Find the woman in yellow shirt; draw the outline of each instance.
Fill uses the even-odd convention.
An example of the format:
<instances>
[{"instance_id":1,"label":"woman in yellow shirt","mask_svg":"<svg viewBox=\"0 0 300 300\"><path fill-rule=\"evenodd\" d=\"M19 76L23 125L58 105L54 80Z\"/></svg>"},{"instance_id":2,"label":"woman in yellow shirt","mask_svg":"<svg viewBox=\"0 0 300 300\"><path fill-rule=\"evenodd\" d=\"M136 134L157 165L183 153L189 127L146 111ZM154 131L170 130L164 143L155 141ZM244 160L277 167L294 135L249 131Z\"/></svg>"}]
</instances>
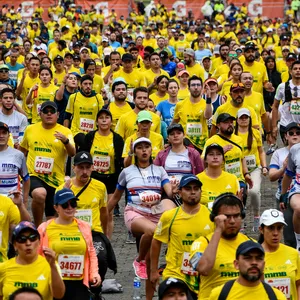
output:
<instances>
[{"instance_id":1,"label":"woman in yellow shirt","mask_svg":"<svg viewBox=\"0 0 300 300\"><path fill-rule=\"evenodd\" d=\"M150 95L149 97L153 102L155 105L156 106L161 102L168 99L169 97L167 93L167 88L169 79L168 77L164 75L161 75L156 78L156 80L157 92Z\"/></svg>"},{"instance_id":2,"label":"woman in yellow shirt","mask_svg":"<svg viewBox=\"0 0 300 300\"><path fill-rule=\"evenodd\" d=\"M179 89L177 97L179 101L183 100L191 95L190 94L188 87L188 80L190 76L188 71L184 70L182 70L178 72L177 76L179 80Z\"/></svg>"},{"instance_id":3,"label":"woman in yellow shirt","mask_svg":"<svg viewBox=\"0 0 300 300\"><path fill-rule=\"evenodd\" d=\"M281 290L285 295L287 299L299 299L300 293L300 258L297 250L279 242L283 239L283 231L284 225L287 225L284 219L283 213L275 209L268 209L263 212L260 218L260 226L259 228L260 232L259 243L261 243L265 251L265 261L264 278L266 283Z\"/></svg>"},{"instance_id":4,"label":"woman in yellow shirt","mask_svg":"<svg viewBox=\"0 0 300 300\"><path fill-rule=\"evenodd\" d=\"M64 295L65 291L65 287L55 263L55 252L47 247L43 247L43 253L45 257L43 257L38 254L38 250L40 242L40 236L34 224L27 221L23 221L15 227L12 236L12 242L15 250L18 254L17 256L1 264L0 265L0 298L4 300L8 300L10 295L19 288L25 286L30 286L36 289L42 295L44 300L51 300L54 298L61 299Z\"/></svg>"},{"instance_id":5,"label":"woman in yellow shirt","mask_svg":"<svg viewBox=\"0 0 300 300\"><path fill-rule=\"evenodd\" d=\"M266 156L262 144L262 140L260 132L256 129L252 127L252 121L250 111L246 108L240 108L237 114L237 121L235 129L235 134L241 137L243 141L243 149L248 170L250 174L251 178L253 182L253 186L248 192L248 196L250 199L254 217L254 222L253 231L258 233L260 211L261 201L261 180L262 182L261 173L265 176L268 174L268 170L266 162Z\"/></svg>"}]
</instances>

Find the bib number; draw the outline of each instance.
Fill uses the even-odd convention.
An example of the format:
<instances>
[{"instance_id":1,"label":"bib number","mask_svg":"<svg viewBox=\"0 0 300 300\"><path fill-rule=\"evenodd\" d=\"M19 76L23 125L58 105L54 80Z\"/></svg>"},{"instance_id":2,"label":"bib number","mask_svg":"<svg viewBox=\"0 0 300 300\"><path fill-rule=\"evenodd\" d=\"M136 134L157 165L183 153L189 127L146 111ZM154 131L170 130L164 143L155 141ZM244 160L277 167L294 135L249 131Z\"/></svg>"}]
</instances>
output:
<instances>
[{"instance_id":1,"label":"bib number","mask_svg":"<svg viewBox=\"0 0 300 300\"><path fill-rule=\"evenodd\" d=\"M202 125L199 123L187 123L187 131L186 131L188 136L201 136L202 134Z\"/></svg>"},{"instance_id":2,"label":"bib number","mask_svg":"<svg viewBox=\"0 0 300 300\"><path fill-rule=\"evenodd\" d=\"M37 111L38 116L40 113L42 104L38 104L36 105Z\"/></svg>"},{"instance_id":3,"label":"bib number","mask_svg":"<svg viewBox=\"0 0 300 300\"><path fill-rule=\"evenodd\" d=\"M189 258L189 252L184 252L183 255L181 267L181 272L184 274L192 276L197 276L198 274L198 272L193 270L192 266L190 265Z\"/></svg>"},{"instance_id":4,"label":"bib number","mask_svg":"<svg viewBox=\"0 0 300 300\"><path fill-rule=\"evenodd\" d=\"M252 169L256 168L256 160L255 155L249 155L245 157L247 166L250 169Z\"/></svg>"},{"instance_id":5,"label":"bib number","mask_svg":"<svg viewBox=\"0 0 300 300\"><path fill-rule=\"evenodd\" d=\"M296 173L296 175L295 180L297 184L300 184L300 173Z\"/></svg>"},{"instance_id":6,"label":"bib number","mask_svg":"<svg viewBox=\"0 0 300 300\"><path fill-rule=\"evenodd\" d=\"M238 178L240 175L240 162L233 162L235 163L225 164L225 171L231 174L233 174L237 176Z\"/></svg>"},{"instance_id":7,"label":"bib number","mask_svg":"<svg viewBox=\"0 0 300 300\"><path fill-rule=\"evenodd\" d=\"M76 218L86 222L89 223L90 226L92 226L92 210L90 209L78 209L75 214L75 216Z\"/></svg>"},{"instance_id":8,"label":"bib number","mask_svg":"<svg viewBox=\"0 0 300 300\"><path fill-rule=\"evenodd\" d=\"M84 118L80 118L80 130L87 132L92 131L94 128L94 120Z\"/></svg>"},{"instance_id":9,"label":"bib number","mask_svg":"<svg viewBox=\"0 0 300 300\"><path fill-rule=\"evenodd\" d=\"M158 203L161 199L161 195L155 192L151 191L145 191L140 193L139 192L139 197L143 205L146 206L150 207Z\"/></svg>"},{"instance_id":10,"label":"bib number","mask_svg":"<svg viewBox=\"0 0 300 300\"><path fill-rule=\"evenodd\" d=\"M84 256L82 255L63 255L63 254L58 256L58 261L61 271L62 277L73 278L80 278L83 276Z\"/></svg>"},{"instance_id":11,"label":"bib number","mask_svg":"<svg viewBox=\"0 0 300 300\"><path fill-rule=\"evenodd\" d=\"M38 155L35 159L34 168L35 172L41 174L48 174L48 175L52 173L52 171L54 164L54 158L45 157L39 156Z\"/></svg>"},{"instance_id":12,"label":"bib number","mask_svg":"<svg viewBox=\"0 0 300 300\"><path fill-rule=\"evenodd\" d=\"M292 100L290 104L290 113L294 115L300 115L300 101Z\"/></svg>"},{"instance_id":13,"label":"bib number","mask_svg":"<svg viewBox=\"0 0 300 300\"><path fill-rule=\"evenodd\" d=\"M108 156L93 156L93 170L99 172L103 172L103 173L108 171L110 167L110 157Z\"/></svg>"},{"instance_id":14,"label":"bib number","mask_svg":"<svg viewBox=\"0 0 300 300\"><path fill-rule=\"evenodd\" d=\"M265 282L267 283L273 287L276 288L282 292L283 292L287 299L290 299L290 278L275 278L273 279L269 279Z\"/></svg>"},{"instance_id":15,"label":"bib number","mask_svg":"<svg viewBox=\"0 0 300 300\"><path fill-rule=\"evenodd\" d=\"M180 181L182 177L181 175L171 175L173 176L169 176L169 180L172 185L179 185Z\"/></svg>"}]
</instances>

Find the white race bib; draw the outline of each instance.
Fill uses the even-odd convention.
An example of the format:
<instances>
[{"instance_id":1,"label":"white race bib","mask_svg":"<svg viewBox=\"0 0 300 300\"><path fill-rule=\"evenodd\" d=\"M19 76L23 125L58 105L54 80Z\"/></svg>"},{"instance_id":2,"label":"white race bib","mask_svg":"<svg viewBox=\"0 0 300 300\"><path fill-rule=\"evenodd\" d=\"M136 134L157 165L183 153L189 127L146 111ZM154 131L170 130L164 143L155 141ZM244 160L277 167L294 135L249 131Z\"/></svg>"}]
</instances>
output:
<instances>
[{"instance_id":1,"label":"white race bib","mask_svg":"<svg viewBox=\"0 0 300 300\"><path fill-rule=\"evenodd\" d=\"M127 93L127 98L129 102L133 102L133 90L135 89L131 88L128 88Z\"/></svg>"},{"instance_id":2,"label":"white race bib","mask_svg":"<svg viewBox=\"0 0 300 300\"><path fill-rule=\"evenodd\" d=\"M170 175L172 176L168 176L169 180L172 185L176 185L174 184L178 185L179 184L182 177L182 175Z\"/></svg>"},{"instance_id":3,"label":"white race bib","mask_svg":"<svg viewBox=\"0 0 300 300\"><path fill-rule=\"evenodd\" d=\"M250 169L252 169L256 168L256 159L255 155L247 155L249 156L245 156L247 167Z\"/></svg>"},{"instance_id":4,"label":"white race bib","mask_svg":"<svg viewBox=\"0 0 300 300\"><path fill-rule=\"evenodd\" d=\"M76 218L86 222L89 223L90 226L92 226L92 210L90 209L77 209L76 214L75 212L75 216Z\"/></svg>"},{"instance_id":5,"label":"white race bib","mask_svg":"<svg viewBox=\"0 0 300 300\"><path fill-rule=\"evenodd\" d=\"M37 111L38 116L40 113L41 108L42 104L38 104L36 105Z\"/></svg>"},{"instance_id":6,"label":"white race bib","mask_svg":"<svg viewBox=\"0 0 300 300\"><path fill-rule=\"evenodd\" d=\"M48 175L52 173L52 171L54 164L54 158L44 157L40 156L36 156L35 158L34 169L36 173L43 174L48 174Z\"/></svg>"},{"instance_id":7,"label":"white race bib","mask_svg":"<svg viewBox=\"0 0 300 300\"><path fill-rule=\"evenodd\" d=\"M151 191L145 191L140 193L139 192L139 197L143 205L151 207L152 206L158 203L161 199L161 195L155 192Z\"/></svg>"},{"instance_id":8,"label":"white race bib","mask_svg":"<svg viewBox=\"0 0 300 300\"><path fill-rule=\"evenodd\" d=\"M181 272L184 274L192 276L197 276L198 274L198 272L193 269L189 262L189 252L184 252L183 254L181 268Z\"/></svg>"},{"instance_id":9,"label":"white race bib","mask_svg":"<svg viewBox=\"0 0 300 300\"><path fill-rule=\"evenodd\" d=\"M58 263L60 267L61 271L62 277L75 278L81 278L83 275L84 259L84 255L66 255L62 254L58 256Z\"/></svg>"},{"instance_id":10,"label":"white race bib","mask_svg":"<svg viewBox=\"0 0 300 300\"><path fill-rule=\"evenodd\" d=\"M93 170L99 172L103 172L103 173L108 171L110 167L110 156L93 156Z\"/></svg>"},{"instance_id":11,"label":"white race bib","mask_svg":"<svg viewBox=\"0 0 300 300\"><path fill-rule=\"evenodd\" d=\"M300 115L300 101L292 100L290 103L290 114L296 115Z\"/></svg>"},{"instance_id":12,"label":"white race bib","mask_svg":"<svg viewBox=\"0 0 300 300\"><path fill-rule=\"evenodd\" d=\"M201 136L202 134L202 124L198 123L187 123L187 128L186 132L188 136Z\"/></svg>"},{"instance_id":13,"label":"white race bib","mask_svg":"<svg viewBox=\"0 0 300 300\"><path fill-rule=\"evenodd\" d=\"M87 132L92 131L94 128L94 120L85 118L80 118L80 130Z\"/></svg>"},{"instance_id":14,"label":"white race bib","mask_svg":"<svg viewBox=\"0 0 300 300\"><path fill-rule=\"evenodd\" d=\"M270 279L265 279L266 283L279 290L284 293L287 299L290 299L290 278L274 278Z\"/></svg>"},{"instance_id":15,"label":"white race bib","mask_svg":"<svg viewBox=\"0 0 300 300\"><path fill-rule=\"evenodd\" d=\"M235 176L239 177L241 173L240 170L240 162L232 162L234 163L225 164L225 171L232 174L237 175Z\"/></svg>"}]
</instances>

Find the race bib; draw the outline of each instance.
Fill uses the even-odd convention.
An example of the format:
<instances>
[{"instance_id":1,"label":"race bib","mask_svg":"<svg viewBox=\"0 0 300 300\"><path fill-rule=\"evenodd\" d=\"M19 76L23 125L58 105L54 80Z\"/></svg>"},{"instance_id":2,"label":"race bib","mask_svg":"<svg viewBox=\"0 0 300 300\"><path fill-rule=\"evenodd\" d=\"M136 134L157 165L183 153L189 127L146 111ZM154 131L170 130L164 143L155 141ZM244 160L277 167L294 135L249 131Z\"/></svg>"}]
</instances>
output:
<instances>
[{"instance_id":1,"label":"race bib","mask_svg":"<svg viewBox=\"0 0 300 300\"><path fill-rule=\"evenodd\" d=\"M293 99L290 103L290 113L294 115L300 115L300 101L294 100Z\"/></svg>"},{"instance_id":2,"label":"race bib","mask_svg":"<svg viewBox=\"0 0 300 300\"><path fill-rule=\"evenodd\" d=\"M140 193L139 194L139 198L143 205L151 207L152 206L158 203L161 199L161 195L155 192L151 191L145 191Z\"/></svg>"},{"instance_id":3,"label":"race bib","mask_svg":"<svg viewBox=\"0 0 300 300\"><path fill-rule=\"evenodd\" d=\"M174 184L178 185L179 184L182 177L182 175L170 175L172 176L168 176L169 180L172 185L176 185Z\"/></svg>"},{"instance_id":4,"label":"race bib","mask_svg":"<svg viewBox=\"0 0 300 300\"><path fill-rule=\"evenodd\" d=\"M40 113L42 104L38 104L36 105L37 111L38 116Z\"/></svg>"},{"instance_id":5,"label":"race bib","mask_svg":"<svg viewBox=\"0 0 300 300\"><path fill-rule=\"evenodd\" d=\"M35 158L34 169L36 173L43 174L48 174L48 175L52 173L52 171L54 164L54 158L44 157L40 156L36 156Z\"/></svg>"},{"instance_id":6,"label":"race bib","mask_svg":"<svg viewBox=\"0 0 300 300\"><path fill-rule=\"evenodd\" d=\"M133 90L135 89L131 88L128 88L127 93L127 98L129 102L133 102Z\"/></svg>"},{"instance_id":7,"label":"race bib","mask_svg":"<svg viewBox=\"0 0 300 300\"><path fill-rule=\"evenodd\" d=\"M90 226L92 226L92 210L90 209L78 209L75 214L75 216L76 218L86 222L89 223Z\"/></svg>"},{"instance_id":8,"label":"race bib","mask_svg":"<svg viewBox=\"0 0 300 300\"><path fill-rule=\"evenodd\" d=\"M189 259L189 252L184 252L183 255L181 267L181 272L184 274L192 276L197 276L198 274L197 270L196 272L190 264Z\"/></svg>"},{"instance_id":9,"label":"race bib","mask_svg":"<svg viewBox=\"0 0 300 300\"><path fill-rule=\"evenodd\" d=\"M108 156L93 156L93 170L98 172L102 172L104 173L108 171L110 167L110 157Z\"/></svg>"},{"instance_id":10,"label":"race bib","mask_svg":"<svg viewBox=\"0 0 300 300\"><path fill-rule=\"evenodd\" d=\"M188 136L201 136L202 134L202 124L198 123L187 123L187 128L186 132Z\"/></svg>"},{"instance_id":11,"label":"race bib","mask_svg":"<svg viewBox=\"0 0 300 300\"><path fill-rule=\"evenodd\" d=\"M256 160L255 155L247 155L249 156L245 156L247 167L250 169L252 169L256 168Z\"/></svg>"},{"instance_id":12,"label":"race bib","mask_svg":"<svg viewBox=\"0 0 300 300\"><path fill-rule=\"evenodd\" d=\"M92 131L94 128L94 120L84 118L80 118L80 130L87 132Z\"/></svg>"},{"instance_id":13,"label":"race bib","mask_svg":"<svg viewBox=\"0 0 300 300\"><path fill-rule=\"evenodd\" d=\"M279 290L284 293L287 299L290 299L290 278L274 278L270 279L265 279L266 283Z\"/></svg>"},{"instance_id":14,"label":"race bib","mask_svg":"<svg viewBox=\"0 0 300 300\"><path fill-rule=\"evenodd\" d=\"M60 267L61 271L62 277L73 278L81 278L83 275L84 259L84 255L66 255L62 254L58 256L58 263Z\"/></svg>"},{"instance_id":15,"label":"race bib","mask_svg":"<svg viewBox=\"0 0 300 300\"><path fill-rule=\"evenodd\" d=\"M225 171L231 174L233 174L237 176L238 178L241 174L240 169L240 162L232 162L234 163L225 164Z\"/></svg>"}]
</instances>

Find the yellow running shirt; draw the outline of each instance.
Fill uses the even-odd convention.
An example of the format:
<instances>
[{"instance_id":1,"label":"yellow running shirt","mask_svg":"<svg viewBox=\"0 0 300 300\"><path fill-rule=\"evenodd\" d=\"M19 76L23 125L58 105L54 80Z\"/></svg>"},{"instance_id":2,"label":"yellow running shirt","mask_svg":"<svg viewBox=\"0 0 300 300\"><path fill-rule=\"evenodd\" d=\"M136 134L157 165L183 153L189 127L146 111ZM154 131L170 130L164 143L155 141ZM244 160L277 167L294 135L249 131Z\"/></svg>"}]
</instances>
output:
<instances>
[{"instance_id":1,"label":"yellow running shirt","mask_svg":"<svg viewBox=\"0 0 300 300\"><path fill-rule=\"evenodd\" d=\"M87 246L83 236L79 229L76 221L68 225L63 225L57 224L54 219L47 227L46 231L48 236L49 242L49 248L53 249L56 253L56 259L60 267L63 280L79 280L83 278L84 266L84 259L86 251ZM73 262L73 267L69 267Z\"/></svg>"},{"instance_id":2,"label":"yellow running shirt","mask_svg":"<svg viewBox=\"0 0 300 300\"><path fill-rule=\"evenodd\" d=\"M261 282L258 286L252 287L248 287L244 286L237 282L235 282L230 291L226 299L229 300L238 300L236 299L251 300L255 299L264 300L269 300L268 294L267 293L264 288L262 283ZM212 291L210 297L207 299L212 300L218 300L220 294L223 287L223 285L218 287L217 287ZM277 300L286 300L286 297L278 290L273 288L274 291L276 296Z\"/></svg>"},{"instance_id":3,"label":"yellow running shirt","mask_svg":"<svg viewBox=\"0 0 300 300\"><path fill-rule=\"evenodd\" d=\"M198 299L205 300L209 299L210 294L212 289L225 283L229 280L237 278L239 276L239 272L235 268L233 264L236 254L236 250L240 244L248 240L248 237L240 233L238 233L237 237L233 240L228 240L221 238L219 242L214 265L208 276L200 276L200 288L198 296ZM206 238L202 237L199 238L194 241L191 247L190 262L193 266L199 264L193 262L199 260L194 258L202 255L212 237L213 233L210 233Z\"/></svg>"},{"instance_id":4,"label":"yellow running shirt","mask_svg":"<svg viewBox=\"0 0 300 300\"><path fill-rule=\"evenodd\" d=\"M44 300L52 300L53 298L51 292L51 271L50 266L46 259L38 254L38 258L32 263L28 265L22 265L17 263L15 257L9 260L0 265L0 296L2 296L4 300L8 300L10 295L15 291L20 288L25 287L32 287L38 290L43 297Z\"/></svg>"},{"instance_id":5,"label":"yellow running shirt","mask_svg":"<svg viewBox=\"0 0 300 300\"><path fill-rule=\"evenodd\" d=\"M297 291L296 282L300 280L300 263L299 254L297 250L284 244L280 244L278 249L274 252L265 252L265 264L264 277L266 282L274 287L278 287L286 295L287 299L294 300L298 299L297 295Z\"/></svg>"},{"instance_id":6,"label":"yellow running shirt","mask_svg":"<svg viewBox=\"0 0 300 300\"><path fill-rule=\"evenodd\" d=\"M208 129L206 120L204 116L204 112L206 107L206 102L203 98L197 103L192 103L188 97L186 99L177 103L175 107L174 116L174 120L179 120L179 122L183 127L185 131L186 136L192 144L201 149L203 149L205 143L208 137Z\"/></svg>"},{"instance_id":7,"label":"yellow running shirt","mask_svg":"<svg viewBox=\"0 0 300 300\"><path fill-rule=\"evenodd\" d=\"M140 72L144 77L145 75L145 79L147 87L149 87L155 80L155 78L160 76L163 75L167 76L169 79L169 74L165 71L161 69L160 70L160 74L157 74L152 71L152 69L149 69L144 72ZM151 90L151 94L157 92L157 90L158 89L154 88Z\"/></svg>"},{"instance_id":8,"label":"yellow running shirt","mask_svg":"<svg viewBox=\"0 0 300 300\"><path fill-rule=\"evenodd\" d=\"M137 113L133 110L132 110L127 113L121 116L116 126L115 131L117 133L122 137L125 142L127 140L126 139L137 131L137 122L136 124L137 117ZM152 121L151 130L159 134L161 133L161 129L160 128L161 124L160 117L156 114L150 111L152 117Z\"/></svg>"},{"instance_id":9,"label":"yellow running shirt","mask_svg":"<svg viewBox=\"0 0 300 300\"><path fill-rule=\"evenodd\" d=\"M174 277L182 280L187 283L189 287L193 292L198 293L199 287L198 272L193 270L188 263L190 247L194 240L201 236L205 236L214 231L214 223L211 222L209 218L210 212L205 206L201 205L199 211L195 214L191 215L183 211L182 207L172 209L163 213L157 226L153 238L163 243L168 244L168 250L166 256L166 267L163 272L163 279L170 277Z\"/></svg>"},{"instance_id":10,"label":"yellow running shirt","mask_svg":"<svg viewBox=\"0 0 300 300\"><path fill-rule=\"evenodd\" d=\"M202 82L206 81L205 80L204 72L204 68L198 63L194 63L196 64L192 67L190 67L186 65L185 67L186 69L189 73L190 77L192 77L194 75L202 79Z\"/></svg>"},{"instance_id":11,"label":"yellow running shirt","mask_svg":"<svg viewBox=\"0 0 300 300\"><path fill-rule=\"evenodd\" d=\"M222 174L217 178L212 178L207 175L205 169L203 172L198 174L197 176L202 183L201 192L201 204L206 205L210 210L212 207L212 205L216 197L223 193L231 192L236 195L239 190L239 183L237 177L233 174L228 173L222 170Z\"/></svg>"},{"instance_id":12,"label":"yellow running shirt","mask_svg":"<svg viewBox=\"0 0 300 300\"><path fill-rule=\"evenodd\" d=\"M242 139L236 135L232 133L230 140L231 140L236 144L241 146L241 148L227 141L222 138L217 134L209 138L206 143L203 152L204 153L207 146L212 144L215 143L223 147L228 145L232 145L234 147L233 148L226 152L225 155L225 163L223 169L227 172L231 174L233 174L237 177L239 181L243 181L244 183L244 179L242 167L242 160L244 156L242 145Z\"/></svg>"},{"instance_id":13,"label":"yellow running shirt","mask_svg":"<svg viewBox=\"0 0 300 300\"><path fill-rule=\"evenodd\" d=\"M103 234L103 230L101 225L100 214L100 209L107 206L107 194L105 185L101 182L95 179L91 179L91 181L88 186L85 190L79 197L79 201L77 201L77 208L76 212L75 217L84 221L90 224L93 231L102 232ZM71 189L75 195L79 193L82 187L78 187L72 184ZM64 188L64 183L57 188L57 191Z\"/></svg>"},{"instance_id":14,"label":"yellow running shirt","mask_svg":"<svg viewBox=\"0 0 300 300\"><path fill-rule=\"evenodd\" d=\"M128 112L132 111L132 108L129 103L125 101L123 106L120 107L115 104L115 102L111 102L108 107L108 110L111 112L112 116L112 122L111 129L114 130L117 124L117 123L121 116Z\"/></svg>"},{"instance_id":15,"label":"yellow running shirt","mask_svg":"<svg viewBox=\"0 0 300 300\"><path fill-rule=\"evenodd\" d=\"M101 94L101 91L104 87L104 82L102 77L96 74L94 74L93 82L93 86L92 88L97 94Z\"/></svg>"},{"instance_id":16,"label":"yellow running shirt","mask_svg":"<svg viewBox=\"0 0 300 300\"><path fill-rule=\"evenodd\" d=\"M54 101L55 96L56 92L58 89L58 87L53 84L51 84L46 88L41 87L43 86L39 86L37 92L37 97L35 98L34 99L32 95L33 100L32 113L32 122L33 124L41 121L40 114L39 116L41 106L43 102L50 101Z\"/></svg>"},{"instance_id":17,"label":"yellow running shirt","mask_svg":"<svg viewBox=\"0 0 300 300\"><path fill-rule=\"evenodd\" d=\"M7 260L7 255L9 240L9 236L10 226L12 225L16 225L21 221L20 218L20 213L17 207L10 198L0 194L0 205L1 209L0 216L0 263L1 263Z\"/></svg>"},{"instance_id":18,"label":"yellow running shirt","mask_svg":"<svg viewBox=\"0 0 300 300\"><path fill-rule=\"evenodd\" d=\"M152 100L155 106L156 106L161 102L169 99L169 95L167 93L165 96L161 97L159 96L155 93L154 93L150 95L149 98L150 99Z\"/></svg>"},{"instance_id":19,"label":"yellow running shirt","mask_svg":"<svg viewBox=\"0 0 300 300\"><path fill-rule=\"evenodd\" d=\"M72 145L74 145L73 137L71 131L67 128L57 123L52 129L46 129L43 127L41 122L28 126L25 131L23 139L20 146L28 151L27 162L28 169L30 176L35 176L39 178L47 184L55 188L64 182L65 172L65 162L67 158L67 152L63 143L55 138L54 134L57 132L64 134Z\"/></svg>"},{"instance_id":20,"label":"yellow running shirt","mask_svg":"<svg viewBox=\"0 0 300 300\"><path fill-rule=\"evenodd\" d=\"M73 115L72 123L71 126L71 130L74 136L78 133L86 133L92 131L96 129L96 117L99 110L103 107L104 103L101 95L93 93L91 97L86 97L80 92L70 95L67 106L66 111L67 112Z\"/></svg>"},{"instance_id":21,"label":"yellow running shirt","mask_svg":"<svg viewBox=\"0 0 300 300\"><path fill-rule=\"evenodd\" d=\"M184 88L186 89L179 89L177 97L178 100L181 101L187 98L188 97L190 97L190 93L188 87Z\"/></svg>"}]
</instances>

